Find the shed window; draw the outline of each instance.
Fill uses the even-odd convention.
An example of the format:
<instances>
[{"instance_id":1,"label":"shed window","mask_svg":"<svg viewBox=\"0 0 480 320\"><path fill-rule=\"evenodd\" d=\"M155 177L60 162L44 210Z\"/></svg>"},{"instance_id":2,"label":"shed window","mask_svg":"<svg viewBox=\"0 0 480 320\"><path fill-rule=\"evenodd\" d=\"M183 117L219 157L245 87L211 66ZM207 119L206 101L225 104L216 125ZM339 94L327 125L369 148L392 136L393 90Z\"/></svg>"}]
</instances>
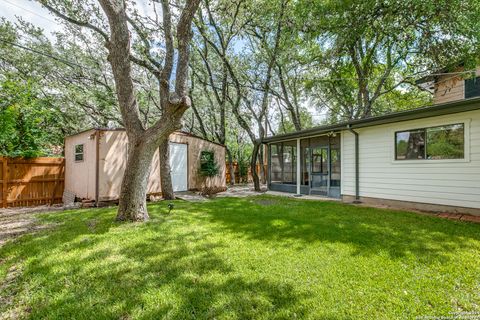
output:
<instances>
[{"instance_id":1,"label":"shed window","mask_svg":"<svg viewBox=\"0 0 480 320\"><path fill-rule=\"evenodd\" d=\"M475 78L467 79L465 81L465 99L476 97L480 96L480 77L473 77Z\"/></svg>"},{"instance_id":2,"label":"shed window","mask_svg":"<svg viewBox=\"0 0 480 320\"><path fill-rule=\"evenodd\" d=\"M84 160L84 144L77 144L79 145L75 145L74 152L75 161L79 162Z\"/></svg>"},{"instance_id":3,"label":"shed window","mask_svg":"<svg viewBox=\"0 0 480 320\"><path fill-rule=\"evenodd\" d=\"M395 134L395 140L396 144L395 151L395 160L419 160L424 159L431 160L454 159L464 159L464 124L453 124L449 125L397 132Z\"/></svg>"}]
</instances>

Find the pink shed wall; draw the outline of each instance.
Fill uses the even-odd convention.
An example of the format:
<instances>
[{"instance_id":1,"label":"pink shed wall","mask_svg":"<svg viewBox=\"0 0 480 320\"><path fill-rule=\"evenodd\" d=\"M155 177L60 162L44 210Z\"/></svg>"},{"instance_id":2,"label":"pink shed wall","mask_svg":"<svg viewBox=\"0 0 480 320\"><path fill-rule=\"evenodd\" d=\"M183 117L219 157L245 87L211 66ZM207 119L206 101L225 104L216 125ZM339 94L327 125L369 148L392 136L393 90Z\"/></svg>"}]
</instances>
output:
<instances>
[{"instance_id":1,"label":"pink shed wall","mask_svg":"<svg viewBox=\"0 0 480 320\"><path fill-rule=\"evenodd\" d=\"M91 130L65 138L66 166L66 189L74 193L81 198L95 199L96 147L96 130ZM100 137L99 146L99 201L117 200L120 193L121 184L126 165L127 157L128 140L125 130L99 130ZM226 187L225 168L225 147L188 134L178 132L170 135L170 141L176 143L183 143L188 145L188 190L201 189L204 185L204 179L198 174L201 151L214 151L216 161L220 167L220 171L217 177L207 179L206 186L211 187ZM161 192L160 179L160 166L158 150L153 157L150 177L148 183L148 194L157 194ZM74 163L74 144L85 143L85 162Z\"/></svg>"},{"instance_id":2,"label":"pink shed wall","mask_svg":"<svg viewBox=\"0 0 480 320\"><path fill-rule=\"evenodd\" d=\"M105 201L117 199L120 193L122 179L126 168L128 144L128 139L125 131L120 131L101 131L100 138L100 145L99 149L100 155L99 160L100 164L99 169L99 201ZM157 150L154 156L151 169L150 176L148 183L148 193L157 193L161 192L159 174L159 155Z\"/></svg>"},{"instance_id":3,"label":"pink shed wall","mask_svg":"<svg viewBox=\"0 0 480 320\"><path fill-rule=\"evenodd\" d=\"M95 199L95 189L96 151L95 130L90 130L65 138L65 190L75 193L78 198ZM74 149L76 144L84 144L84 160L80 162L75 161Z\"/></svg>"},{"instance_id":4,"label":"pink shed wall","mask_svg":"<svg viewBox=\"0 0 480 320\"><path fill-rule=\"evenodd\" d=\"M215 177L206 180L206 187L226 187L225 147L184 133L175 133L170 136L170 142L179 143L184 143L188 144L188 165L189 169L188 176L188 186L189 190L202 188L205 180L199 175L200 161L200 156L202 151L213 151L214 153L216 162L220 168L219 174Z\"/></svg>"}]
</instances>

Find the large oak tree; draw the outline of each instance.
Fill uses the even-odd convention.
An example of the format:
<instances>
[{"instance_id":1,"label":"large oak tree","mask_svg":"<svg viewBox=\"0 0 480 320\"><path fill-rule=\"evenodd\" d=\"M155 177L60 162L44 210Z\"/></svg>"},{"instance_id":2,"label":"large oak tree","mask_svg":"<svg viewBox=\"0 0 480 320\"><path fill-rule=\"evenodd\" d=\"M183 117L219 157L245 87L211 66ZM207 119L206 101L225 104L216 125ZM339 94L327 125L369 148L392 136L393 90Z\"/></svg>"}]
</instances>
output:
<instances>
[{"instance_id":1,"label":"large oak tree","mask_svg":"<svg viewBox=\"0 0 480 320\"><path fill-rule=\"evenodd\" d=\"M187 88L190 41L192 37L191 22L201 0L186 0L183 7L174 7L179 14L177 19L171 10L172 5L166 0L161 0L161 22L154 4L155 18L141 18L135 10L128 11L126 0L98 0L108 22L109 32L105 31L103 26L87 16L78 13L77 9L70 2L38 0L49 10L62 19L78 26L92 30L103 38L108 51L108 60L112 69L119 109L128 138L128 156L126 170L122 182L117 219L127 221L142 221L148 219L146 203L147 183L149 176L152 159L155 152L160 146L161 154L161 168L162 190L165 198L173 198L168 158L168 136L181 126L181 119L184 113L191 105ZM141 120L132 71L132 63L145 68L158 80L161 114L160 118L149 127ZM141 54L134 54L132 47L132 33L138 40ZM150 25L157 29L152 33L157 35L160 29L161 38L152 39ZM156 53L160 47L163 54ZM95 8L90 10L95 13Z\"/></svg>"}]
</instances>

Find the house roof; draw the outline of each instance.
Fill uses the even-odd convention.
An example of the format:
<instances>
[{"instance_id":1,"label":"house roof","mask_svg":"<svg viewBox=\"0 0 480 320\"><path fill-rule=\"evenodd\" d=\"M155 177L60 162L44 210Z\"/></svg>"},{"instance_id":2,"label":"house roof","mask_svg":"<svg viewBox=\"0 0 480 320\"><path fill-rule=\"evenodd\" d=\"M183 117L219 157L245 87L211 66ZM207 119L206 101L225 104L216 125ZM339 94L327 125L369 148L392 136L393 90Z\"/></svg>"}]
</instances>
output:
<instances>
[{"instance_id":1,"label":"house roof","mask_svg":"<svg viewBox=\"0 0 480 320\"><path fill-rule=\"evenodd\" d=\"M70 135L66 136L67 138L70 137L90 131L125 131L125 128L120 128L122 127L116 128L96 127L91 127L93 128L86 129ZM210 142L210 143L225 147L225 145L214 141L212 141L185 131L179 130L178 130L173 133L176 133L185 135L202 140Z\"/></svg>"},{"instance_id":2,"label":"house roof","mask_svg":"<svg viewBox=\"0 0 480 320\"><path fill-rule=\"evenodd\" d=\"M438 77L439 74L443 74L456 69L460 67L464 67L465 63L463 62L456 62L454 63L449 65L442 68L436 70L431 74L425 76L421 78L416 80L415 83L418 85L429 82L435 81Z\"/></svg>"},{"instance_id":3,"label":"house roof","mask_svg":"<svg viewBox=\"0 0 480 320\"><path fill-rule=\"evenodd\" d=\"M373 126L404 121L431 117L450 114L463 112L480 109L480 98L476 97L457 101L418 108L410 110L397 112L361 119L348 121L330 125L319 126L312 128L291 133L278 135L269 137L263 139L261 143L268 143L282 141L310 136L319 135L325 133L358 128Z\"/></svg>"}]
</instances>

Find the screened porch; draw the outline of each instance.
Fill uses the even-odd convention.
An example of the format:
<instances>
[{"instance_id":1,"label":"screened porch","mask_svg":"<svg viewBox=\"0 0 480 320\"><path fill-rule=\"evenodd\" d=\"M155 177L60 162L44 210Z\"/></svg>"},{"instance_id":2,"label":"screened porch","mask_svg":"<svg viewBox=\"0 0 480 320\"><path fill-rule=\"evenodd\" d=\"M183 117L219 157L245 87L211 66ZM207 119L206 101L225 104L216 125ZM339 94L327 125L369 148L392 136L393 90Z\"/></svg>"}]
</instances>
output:
<instances>
[{"instance_id":1,"label":"screened porch","mask_svg":"<svg viewBox=\"0 0 480 320\"><path fill-rule=\"evenodd\" d=\"M273 142L268 145L269 149L269 162L268 182L270 190L311 195L319 195L337 198L340 198L341 168L340 145L340 133L329 133L331 134L314 137L278 142Z\"/></svg>"}]
</instances>

